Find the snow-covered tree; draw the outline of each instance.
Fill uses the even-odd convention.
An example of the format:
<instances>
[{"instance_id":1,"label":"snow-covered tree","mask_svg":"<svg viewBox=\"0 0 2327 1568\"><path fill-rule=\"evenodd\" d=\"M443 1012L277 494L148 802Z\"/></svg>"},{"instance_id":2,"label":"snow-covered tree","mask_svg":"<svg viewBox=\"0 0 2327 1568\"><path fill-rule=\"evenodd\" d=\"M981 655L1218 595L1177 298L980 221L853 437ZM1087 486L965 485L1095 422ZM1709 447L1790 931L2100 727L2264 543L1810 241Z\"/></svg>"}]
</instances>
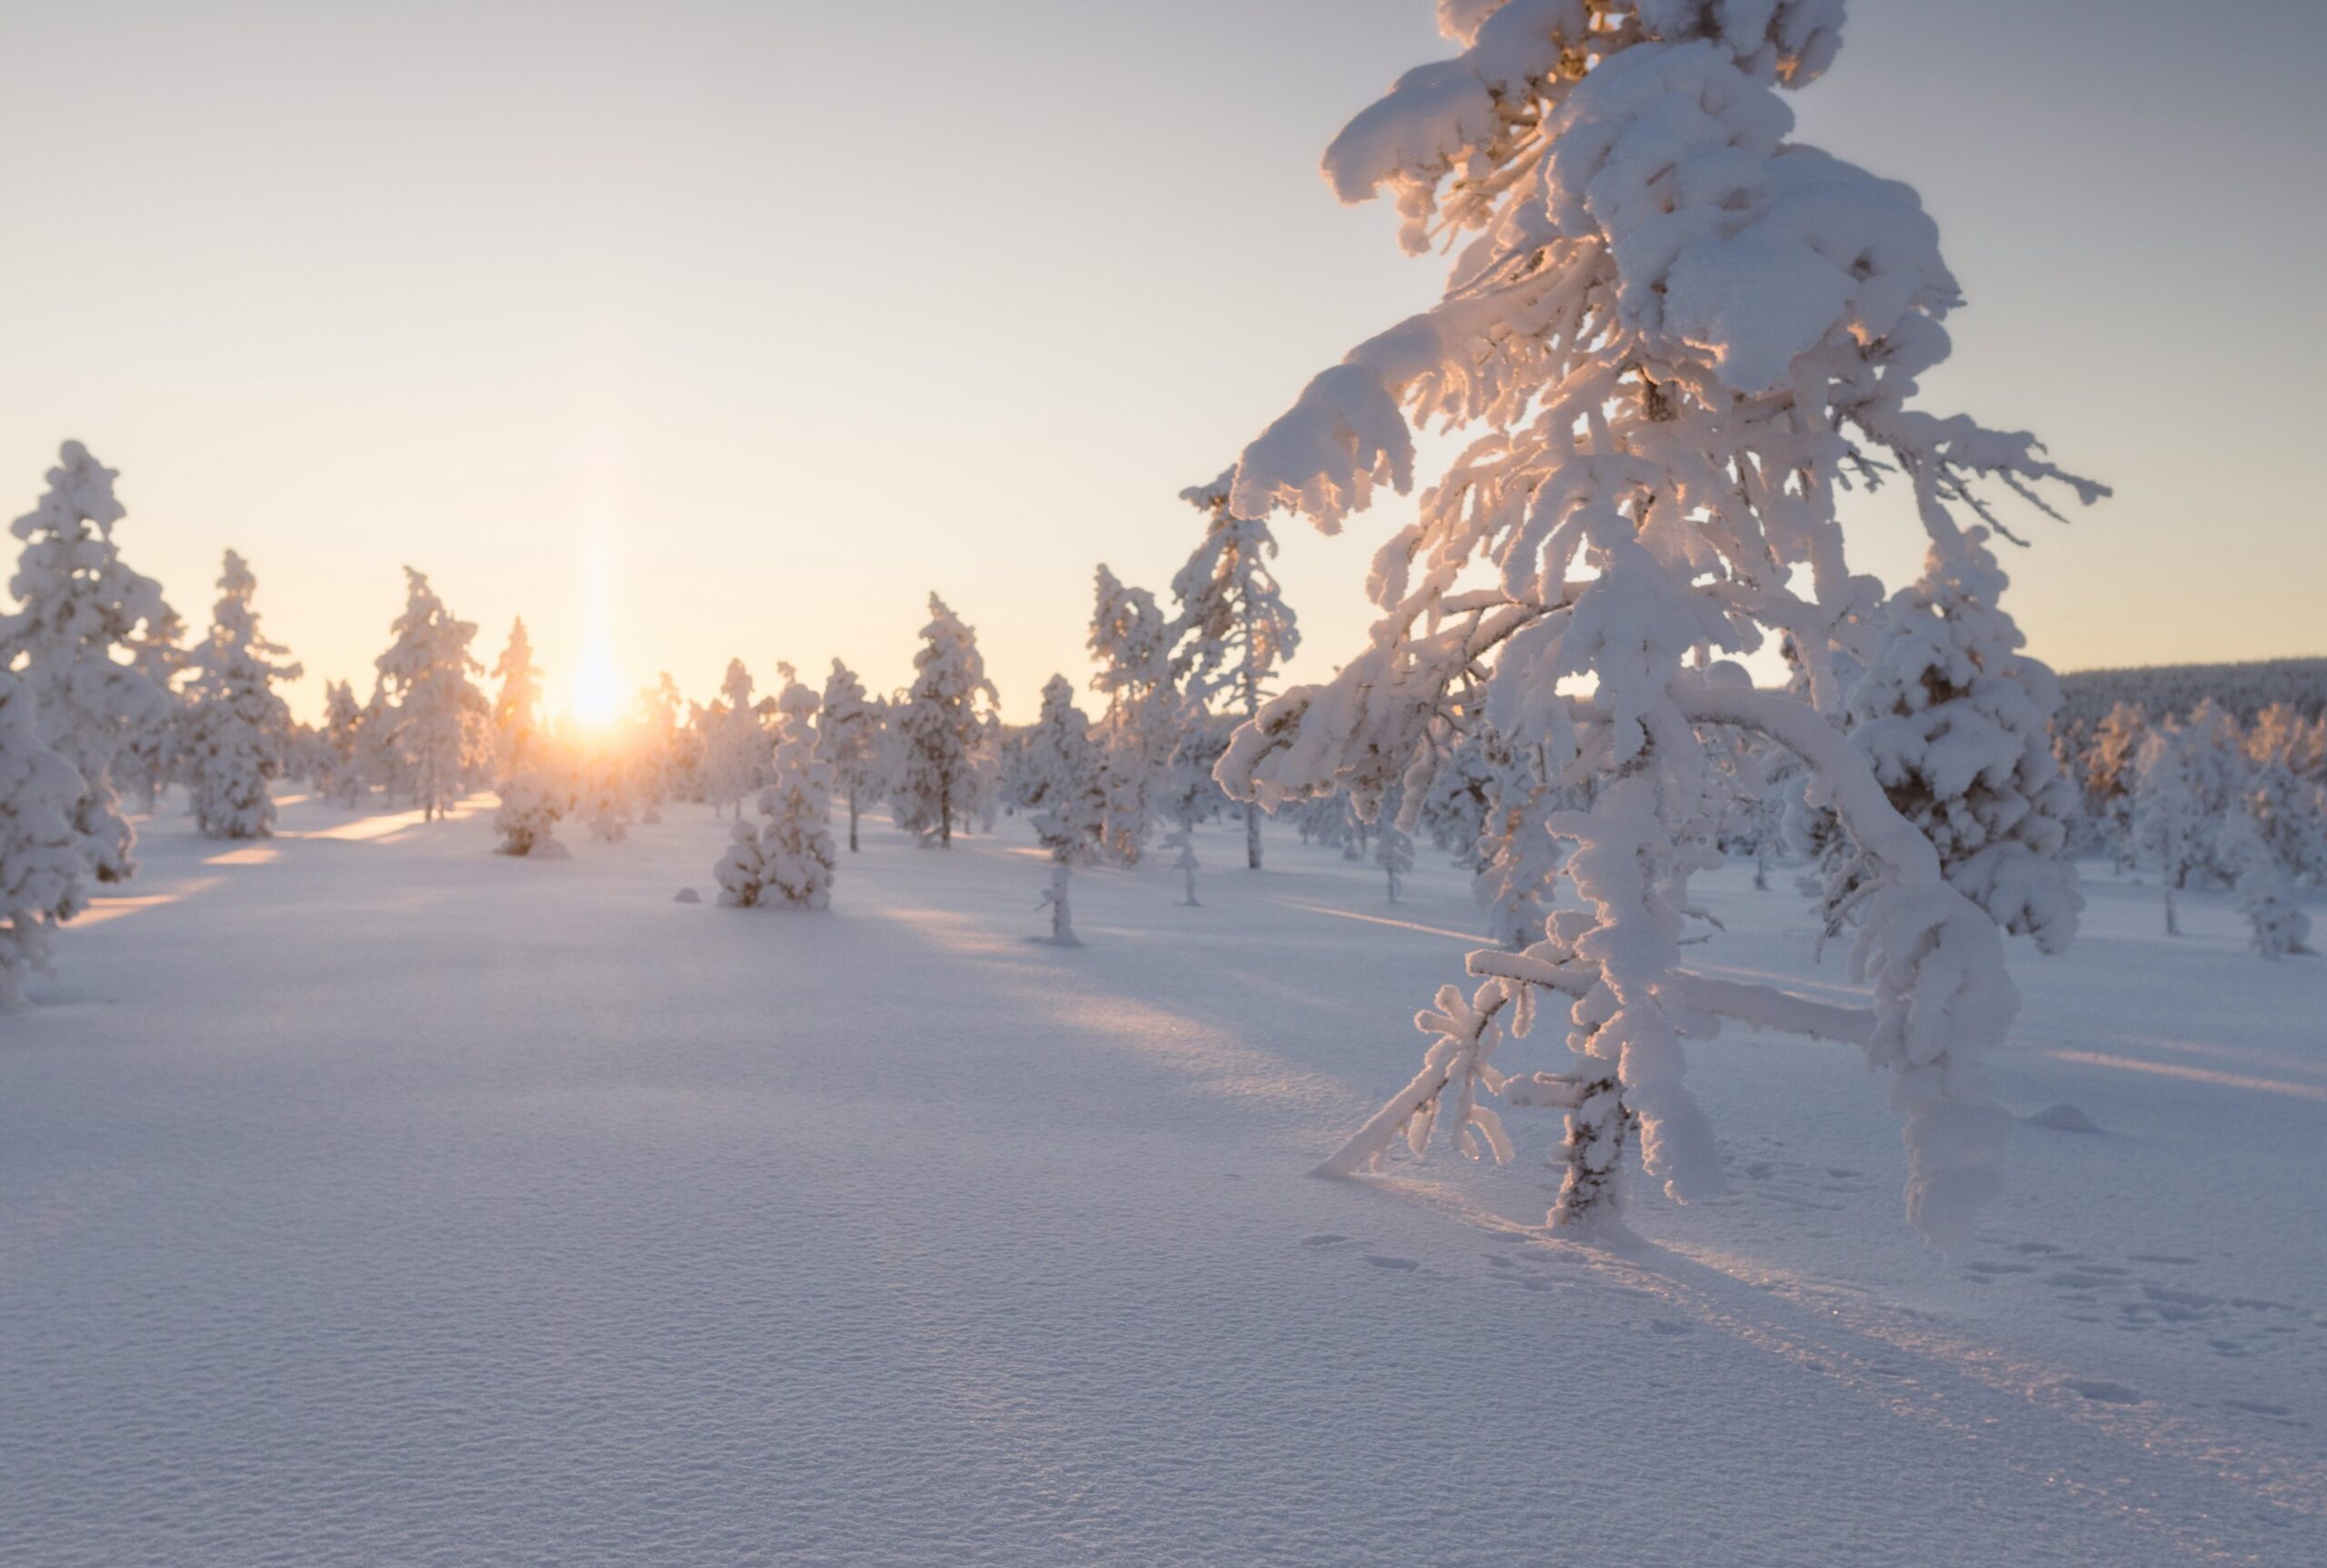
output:
<instances>
[{"instance_id":1,"label":"snow-covered tree","mask_svg":"<svg viewBox=\"0 0 2327 1568\"><path fill-rule=\"evenodd\" d=\"M541 729L542 681L524 620L514 619L507 642L490 673L499 684L493 700L492 721L499 768L506 774L527 767Z\"/></svg>"},{"instance_id":2,"label":"snow-covered tree","mask_svg":"<svg viewBox=\"0 0 2327 1568\"><path fill-rule=\"evenodd\" d=\"M471 677L484 668L469 652L477 630L475 624L454 618L422 573L406 566L407 604L391 626L394 643L375 661L383 689L394 702L390 744L401 775L426 822L444 814L462 797L473 772L489 753L491 704Z\"/></svg>"},{"instance_id":3,"label":"snow-covered tree","mask_svg":"<svg viewBox=\"0 0 2327 1568\"><path fill-rule=\"evenodd\" d=\"M704 789L714 811L732 803L740 822L743 800L764 783L771 747L753 699L754 681L741 658L731 659L723 682L721 699L706 712L704 726Z\"/></svg>"},{"instance_id":4,"label":"snow-covered tree","mask_svg":"<svg viewBox=\"0 0 2327 1568\"><path fill-rule=\"evenodd\" d=\"M764 902L819 911L828 907L836 859L834 837L829 827L833 768L819 754L815 720L822 704L816 693L800 684L791 664L779 664L783 688L777 699L777 722L774 751L774 780L761 794L758 809L766 819L759 837Z\"/></svg>"},{"instance_id":5,"label":"snow-covered tree","mask_svg":"<svg viewBox=\"0 0 2327 1568\"><path fill-rule=\"evenodd\" d=\"M1849 569L1834 494L1843 478L1903 474L1934 542L1957 536L1959 508L1987 516L1982 481L2024 494L2062 480L2089 501L2102 492L2051 466L2032 439L1913 407L1920 379L1944 358L1957 288L1913 191L1787 139L1793 117L1781 95L1820 75L1840 42L1840 0L1460 0L1439 13L1460 54L1405 75L1328 151L1325 172L1345 200L1393 192L1412 251L1445 242L1457 255L1443 301L1353 350L1242 454L1225 504L1238 516L1292 507L1333 532L1383 485L1410 490L1417 456L1411 424L1470 424L1476 437L1376 557L1369 585L1383 615L1372 642L1324 685L1286 691L1241 733L1221 772L1231 791L1274 801L1344 787L1370 812L1408 772L1453 690L1487 671L1489 718L1523 751L1539 748L1553 783L1593 781L1589 806L1553 810L1545 826L1573 847L1563 866L1585 908L1561 913L1526 953L1474 953L1475 991L1442 993L1423 1071L1327 1164L1337 1172L1369 1166L1401 1138L1418 1152L1440 1126L1457 1145L1504 1154L1508 1141L1481 1094L1565 1110L1567 1180L1553 1220L1563 1224L1604 1209L1635 1129L1644 1166L1681 1200L1720 1188L1718 1149L1684 1078L1684 1044L1727 1017L1848 1041L1889 1072L1909 1151L1908 1213L1929 1235L1963 1243L2010 1125L1977 1064L2015 1011L1996 924L1948 882L1936 850L1886 797L1869 763L1823 715L1839 701L1834 655L1879 589ZM1793 751L1870 865L1857 955L1873 1005L1846 1009L1682 967L1690 876L1718 810L1701 725L1747 726ZM1492 1054L1544 988L1569 1000L1568 1060L1559 1071L1506 1076ZM1801 643L1813 700L1756 690L1731 659L1779 634Z\"/></svg>"},{"instance_id":6,"label":"snow-covered tree","mask_svg":"<svg viewBox=\"0 0 2327 1568\"><path fill-rule=\"evenodd\" d=\"M315 783L318 793L350 808L356 804L368 790L360 753L360 731L364 712L354 697L349 682L326 682L325 721L322 733L322 756Z\"/></svg>"},{"instance_id":7,"label":"snow-covered tree","mask_svg":"<svg viewBox=\"0 0 2327 1568\"><path fill-rule=\"evenodd\" d=\"M685 779L684 749L678 716L685 704L672 676L666 672L660 674L656 686L640 689L634 701L635 732L633 769L643 822L659 823L661 804L681 792Z\"/></svg>"},{"instance_id":8,"label":"snow-covered tree","mask_svg":"<svg viewBox=\"0 0 2327 1568\"><path fill-rule=\"evenodd\" d=\"M1136 864L1154 822L1152 797L1157 774L1171 744L1170 729L1179 703L1171 684L1171 624L1148 590L1124 584L1103 564L1095 571L1094 609L1087 646L1098 668L1092 684L1109 702L1098 728L1107 812L1102 851L1118 865Z\"/></svg>"},{"instance_id":9,"label":"snow-covered tree","mask_svg":"<svg viewBox=\"0 0 2327 1568\"><path fill-rule=\"evenodd\" d=\"M760 906L765 888L766 876L759 828L750 822L738 820L732 826L728 846L714 867L714 875L721 889L717 902L724 907L752 908Z\"/></svg>"},{"instance_id":10,"label":"snow-covered tree","mask_svg":"<svg viewBox=\"0 0 2327 1568\"><path fill-rule=\"evenodd\" d=\"M587 825L594 839L600 843L619 843L627 837L634 791L627 751L617 737L602 736L583 747L573 764L576 777L574 815Z\"/></svg>"},{"instance_id":11,"label":"snow-covered tree","mask_svg":"<svg viewBox=\"0 0 2327 1568\"><path fill-rule=\"evenodd\" d=\"M97 463L79 442L66 441L46 479L48 487L33 511L15 520L11 530L25 545L10 585L19 608L0 619L0 669L19 674L37 710L42 737L78 774L83 790L70 814L82 853L98 883L124 883L134 874L135 832L120 809L111 770L128 737L171 718L175 709L167 693L145 673L115 656L157 633L174 618L156 584L122 561L113 527L125 514L113 490L116 473Z\"/></svg>"},{"instance_id":12,"label":"snow-covered tree","mask_svg":"<svg viewBox=\"0 0 2327 1568\"><path fill-rule=\"evenodd\" d=\"M274 682L298 678L300 664L277 661L286 649L262 635L252 603L256 580L245 560L232 549L225 551L209 637L191 654L186 771L198 827L205 835L225 840L270 836L277 811L270 791L283 770L283 753L291 721L286 703L274 689Z\"/></svg>"},{"instance_id":13,"label":"snow-covered tree","mask_svg":"<svg viewBox=\"0 0 2327 1568\"><path fill-rule=\"evenodd\" d=\"M1374 861L1384 871L1388 902L1400 902L1405 875L1412 872L1414 863L1414 845L1413 837L1399 825L1399 814L1393 803L1385 803L1381 817L1373 854Z\"/></svg>"},{"instance_id":14,"label":"snow-covered tree","mask_svg":"<svg viewBox=\"0 0 2327 1568\"><path fill-rule=\"evenodd\" d=\"M68 762L43 739L30 687L22 678L0 668L0 1007L21 1004L27 978L50 968L55 928L85 908L88 894L86 864L71 815L84 794L82 783Z\"/></svg>"},{"instance_id":15,"label":"snow-covered tree","mask_svg":"<svg viewBox=\"0 0 2327 1568\"><path fill-rule=\"evenodd\" d=\"M2072 939L2083 901L2064 852L2078 801L2053 756L2050 727L2059 703L2057 681L2048 667L2021 652L2022 634L1999 602L2008 581L1985 544L1986 530L1976 527L1936 537L1919 582L1892 596L1878 618L1867 663L1844 699L1843 720L1854 745L1866 754L1894 808L1932 841L1947 880L2011 934L2031 935L2041 952L2057 954ZM1845 834L1829 857L1824 901L1830 931L1848 923L1874 884L1873 873Z\"/></svg>"},{"instance_id":16,"label":"snow-covered tree","mask_svg":"<svg viewBox=\"0 0 2327 1568\"><path fill-rule=\"evenodd\" d=\"M834 784L845 798L848 813L847 848L857 853L862 804L879 795L884 777L884 704L869 697L860 679L835 657L824 689L819 724L820 751L833 770Z\"/></svg>"},{"instance_id":17,"label":"snow-covered tree","mask_svg":"<svg viewBox=\"0 0 2327 1568\"><path fill-rule=\"evenodd\" d=\"M499 804L494 824L500 840L495 852L511 856L544 858L562 857L554 829L567 809L567 794L544 765L537 746L533 754L498 786Z\"/></svg>"},{"instance_id":18,"label":"snow-covered tree","mask_svg":"<svg viewBox=\"0 0 2327 1568\"><path fill-rule=\"evenodd\" d=\"M2220 828L2221 855L2231 875L2233 903L2249 923L2252 945L2262 957L2276 958L2310 951L2306 945L2311 923L2295 893L2292 876L2256 821L2250 814L2239 811L2227 819Z\"/></svg>"},{"instance_id":19,"label":"snow-covered tree","mask_svg":"<svg viewBox=\"0 0 2327 1568\"><path fill-rule=\"evenodd\" d=\"M929 601L930 623L922 630L923 646L914 654L915 676L894 717L901 736L902 756L892 798L899 825L927 842L949 847L956 822L973 809L977 789L975 750L984 737L985 719L998 705L998 693L986 676L974 631L933 593Z\"/></svg>"},{"instance_id":20,"label":"snow-covered tree","mask_svg":"<svg viewBox=\"0 0 2327 1568\"><path fill-rule=\"evenodd\" d=\"M2193 714L2189 722L2169 721L2149 733L2137 754L2132 821L2137 857L2158 870L2162 891L2166 934L2180 935L2177 895L2195 874L2216 872L2231 877L2221 853L2220 832L2237 792L2227 777L2235 764L2235 736L2218 710Z\"/></svg>"},{"instance_id":21,"label":"snow-covered tree","mask_svg":"<svg viewBox=\"0 0 2327 1568\"><path fill-rule=\"evenodd\" d=\"M1171 674L1188 695L1207 704L1221 702L1249 722L1273 693L1273 673L1298 650L1297 622L1269 564L1279 546L1264 520L1235 517L1227 505L1233 473L1182 494L1205 516L1205 534L1171 584L1179 611L1172 631L1175 644ZM1244 811L1247 869L1260 870L1263 863L1259 812L1248 804Z\"/></svg>"},{"instance_id":22,"label":"snow-covered tree","mask_svg":"<svg viewBox=\"0 0 2327 1568\"><path fill-rule=\"evenodd\" d=\"M1080 945L1071 917L1072 868L1090 861L1097 853L1104 825L1105 796L1100 775L1100 754L1086 716L1074 704L1074 688L1064 675L1054 675L1043 689L1041 708L1014 769L1014 805L1028 813L1038 840L1052 858L1051 880L1041 903L1052 912L1052 941L1063 946Z\"/></svg>"},{"instance_id":23,"label":"snow-covered tree","mask_svg":"<svg viewBox=\"0 0 2327 1568\"><path fill-rule=\"evenodd\" d=\"M186 665L185 624L178 614L165 605L164 615L130 644L130 664L165 694L166 701L158 710L131 726L114 764L118 787L131 792L142 810L149 814L157 809L162 793L172 780L185 741L185 704L176 688Z\"/></svg>"},{"instance_id":24,"label":"snow-covered tree","mask_svg":"<svg viewBox=\"0 0 2327 1568\"><path fill-rule=\"evenodd\" d=\"M2140 705L2119 701L2098 722L2080 754L2087 814L2120 865L2130 864L2132 846L2132 805L2137 755L2150 725Z\"/></svg>"},{"instance_id":25,"label":"snow-covered tree","mask_svg":"<svg viewBox=\"0 0 2327 1568\"><path fill-rule=\"evenodd\" d=\"M1212 774L1227 746L1233 716L1211 713L1199 699L1184 695L1168 732L1168 744L1151 792L1154 811L1170 827L1164 844L1175 852L1173 865L1183 876L1185 904L1195 907L1194 872L1201 866L1194 844L1195 826L1220 814L1228 803Z\"/></svg>"}]
</instances>

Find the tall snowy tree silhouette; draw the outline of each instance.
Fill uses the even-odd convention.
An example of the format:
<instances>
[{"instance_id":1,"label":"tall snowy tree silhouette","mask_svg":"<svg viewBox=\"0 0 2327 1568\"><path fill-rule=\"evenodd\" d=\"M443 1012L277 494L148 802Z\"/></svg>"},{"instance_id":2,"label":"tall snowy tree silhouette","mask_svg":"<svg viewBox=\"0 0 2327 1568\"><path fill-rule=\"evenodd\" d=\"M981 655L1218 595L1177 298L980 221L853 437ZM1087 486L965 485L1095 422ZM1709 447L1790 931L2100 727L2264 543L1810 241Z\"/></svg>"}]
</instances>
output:
<instances>
[{"instance_id":1,"label":"tall snowy tree silhouette","mask_svg":"<svg viewBox=\"0 0 2327 1568\"><path fill-rule=\"evenodd\" d=\"M155 582L133 570L122 559L112 532L125 513L113 492L117 473L98 464L78 441L66 441L36 508L14 521L12 532L26 544L9 587L20 608L0 619L0 668L19 674L37 711L41 736L79 775L82 789L69 817L81 852L99 883L126 882L135 872L135 830L120 809L111 768L133 733L172 717L173 699L146 674L115 657L115 650L131 650L175 619Z\"/></svg>"},{"instance_id":2,"label":"tall snowy tree silhouette","mask_svg":"<svg viewBox=\"0 0 2327 1568\"><path fill-rule=\"evenodd\" d=\"M470 771L482 761L491 705L471 677L484 668L469 652L478 627L453 616L420 572L406 566L407 605L391 627L395 642L375 661L384 689L394 701L392 749L404 778L426 821L443 814L464 793Z\"/></svg>"},{"instance_id":3,"label":"tall snowy tree silhouette","mask_svg":"<svg viewBox=\"0 0 2327 1568\"><path fill-rule=\"evenodd\" d=\"M299 677L301 665L276 661L287 649L263 637L252 603L257 584L245 559L231 549L225 553L213 624L207 638L191 654L188 772L198 827L208 837L242 840L270 835L277 813L271 793L272 782L283 772L284 750L291 722L287 706L273 684Z\"/></svg>"},{"instance_id":4,"label":"tall snowy tree silhouette","mask_svg":"<svg viewBox=\"0 0 2327 1568\"><path fill-rule=\"evenodd\" d=\"M820 751L833 769L834 784L842 791L848 807L848 848L853 854L859 849L859 823L863 800L876 797L883 774L885 708L869 697L860 678L836 657L824 689L818 728Z\"/></svg>"},{"instance_id":5,"label":"tall snowy tree silhouette","mask_svg":"<svg viewBox=\"0 0 2327 1568\"><path fill-rule=\"evenodd\" d=\"M1327 1166L1343 1172L1373 1164L1400 1139L1419 1153L1439 1126L1461 1148L1508 1153L1490 1097L1564 1109L1566 1179L1553 1223L1579 1221L1610 1204L1628 1141L1677 1200L1720 1189L1718 1149L1683 1077L1683 1044L1728 1018L1846 1040L1887 1071L1909 1152L1909 1215L1942 1243L1964 1243L2009 1127L1979 1067L2017 1008L1995 922L1949 884L1933 844L1893 807L1868 762L1819 711L1840 703L1835 670L1881 588L1849 569L1833 494L1842 477L1903 474L1935 548L1953 547L1959 509L1989 517L1982 481L2025 496L2058 481L2089 502L2102 492L2047 463L2033 439L1912 407L1919 379L1945 358L1957 288L1913 190L1788 140L1793 118L1780 92L1819 76L1838 47L1841 0L1470 0L1440 7L1459 55L1408 73L1334 141L1324 171L1345 201L1392 194L1410 252L1445 241L1456 256L1442 303L1356 347L1242 454L1225 504L1239 517L1290 507L1333 533L1383 487L1413 487L1415 424L1470 426L1475 437L1373 560L1374 635L1332 682L1283 694L1241 733L1221 772L1228 787L1271 802L1345 787L1368 812L1404 775L1454 686L1489 666L1489 719L1518 747L1540 747L1556 782L1593 781L1589 806L1549 813L1583 909L1556 914L1525 953L1474 953L1475 991L1442 991L1423 1069ZM1701 724L1753 729L1794 752L1870 868L1855 957L1873 1005L1843 1008L1682 968L1687 889L1720 808ZM1524 1032L1539 988L1569 998L1568 1058L1555 1072L1507 1076L1493 1059L1505 1031ZM1780 633L1800 644L1813 701L1756 690L1730 659Z\"/></svg>"},{"instance_id":6,"label":"tall snowy tree silhouette","mask_svg":"<svg viewBox=\"0 0 2327 1568\"><path fill-rule=\"evenodd\" d=\"M1123 583L1103 564L1094 573L1094 608L1086 645L1098 667L1092 684L1108 699L1107 710L1095 733L1101 750L1101 778L1107 803L1102 850L1118 864L1133 865L1140 860L1153 823L1153 798L1162 766L1170 751L1178 704L1171 685L1171 626L1150 591Z\"/></svg>"},{"instance_id":7,"label":"tall snowy tree silhouette","mask_svg":"<svg viewBox=\"0 0 2327 1568\"><path fill-rule=\"evenodd\" d=\"M974 790L975 753L986 716L998 705L998 693L986 676L974 634L934 592L929 598L930 621L922 631L923 645L914 655L915 675L895 715L902 739L902 767L893 795L899 825L928 841L949 848L955 819L971 809Z\"/></svg>"},{"instance_id":8,"label":"tall snowy tree silhouette","mask_svg":"<svg viewBox=\"0 0 2327 1568\"><path fill-rule=\"evenodd\" d=\"M534 761L531 753L541 730L542 677L534 659L528 632L521 616L514 621L507 642L490 673L498 684L493 702L492 720L500 768L506 774L514 774Z\"/></svg>"},{"instance_id":9,"label":"tall snowy tree silhouette","mask_svg":"<svg viewBox=\"0 0 2327 1568\"><path fill-rule=\"evenodd\" d=\"M1269 564L1279 546L1264 520L1236 517L1227 507L1231 474L1208 485L1189 488L1182 495L1205 515L1205 535L1173 581L1173 593L1178 607L1173 674L1188 695L1210 703L1224 696L1245 720L1256 719L1276 670L1298 650L1297 623ZM1248 802L1244 810L1247 869L1261 870L1263 856L1258 810Z\"/></svg>"},{"instance_id":10,"label":"tall snowy tree silhouette","mask_svg":"<svg viewBox=\"0 0 2327 1568\"><path fill-rule=\"evenodd\" d=\"M43 740L29 685L21 678L0 668L0 1007L21 1004L27 977L50 969L55 929L87 906L89 874L71 814L84 793L82 781L62 755Z\"/></svg>"}]
</instances>

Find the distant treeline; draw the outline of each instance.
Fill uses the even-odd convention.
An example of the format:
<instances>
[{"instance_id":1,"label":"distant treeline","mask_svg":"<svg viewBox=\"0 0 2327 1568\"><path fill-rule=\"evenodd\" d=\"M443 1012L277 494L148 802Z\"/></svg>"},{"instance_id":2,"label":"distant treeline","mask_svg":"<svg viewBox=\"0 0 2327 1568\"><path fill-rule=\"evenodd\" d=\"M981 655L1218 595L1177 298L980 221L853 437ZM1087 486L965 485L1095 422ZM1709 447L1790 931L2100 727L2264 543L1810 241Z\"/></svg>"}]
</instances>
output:
<instances>
[{"instance_id":1,"label":"distant treeline","mask_svg":"<svg viewBox=\"0 0 2327 1568\"><path fill-rule=\"evenodd\" d=\"M2245 725L2272 704L2286 704L2306 719L2317 719L2327 707L2327 656L2234 663L2167 665L2077 672L2060 676L2062 701L2056 723L2066 732L2083 735L2121 702L2139 706L2152 720L2182 719L2208 697Z\"/></svg>"}]
</instances>

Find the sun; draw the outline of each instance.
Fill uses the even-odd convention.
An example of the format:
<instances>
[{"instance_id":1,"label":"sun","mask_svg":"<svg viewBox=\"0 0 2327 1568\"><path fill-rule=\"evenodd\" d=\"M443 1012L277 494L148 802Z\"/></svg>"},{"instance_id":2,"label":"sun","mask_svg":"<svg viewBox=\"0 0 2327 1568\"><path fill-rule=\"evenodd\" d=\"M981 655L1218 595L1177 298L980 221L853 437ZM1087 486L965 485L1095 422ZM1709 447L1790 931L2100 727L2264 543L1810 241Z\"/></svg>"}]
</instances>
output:
<instances>
[{"instance_id":1,"label":"sun","mask_svg":"<svg viewBox=\"0 0 2327 1568\"><path fill-rule=\"evenodd\" d=\"M594 730L610 727L621 714L623 685L610 657L603 647L594 647L584 655L571 677L567 710L576 724Z\"/></svg>"}]
</instances>

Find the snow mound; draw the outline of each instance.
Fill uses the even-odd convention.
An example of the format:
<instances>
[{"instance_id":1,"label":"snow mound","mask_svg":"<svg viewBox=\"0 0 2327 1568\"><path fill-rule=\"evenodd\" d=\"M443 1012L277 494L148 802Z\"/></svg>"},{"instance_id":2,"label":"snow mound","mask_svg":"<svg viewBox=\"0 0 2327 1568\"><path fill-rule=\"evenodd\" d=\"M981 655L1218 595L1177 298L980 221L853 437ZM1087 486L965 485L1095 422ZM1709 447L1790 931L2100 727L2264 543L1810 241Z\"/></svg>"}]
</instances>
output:
<instances>
[{"instance_id":1,"label":"snow mound","mask_svg":"<svg viewBox=\"0 0 2327 1568\"><path fill-rule=\"evenodd\" d=\"M2065 1103L2056 1103L2040 1110L2019 1118L2023 1124L2058 1131L2079 1134L2101 1134L2103 1130L2077 1107Z\"/></svg>"},{"instance_id":2,"label":"snow mound","mask_svg":"<svg viewBox=\"0 0 2327 1568\"><path fill-rule=\"evenodd\" d=\"M678 904L699 904L702 901L701 896L697 890L692 887L686 887L679 890L674 897L674 902Z\"/></svg>"}]
</instances>

